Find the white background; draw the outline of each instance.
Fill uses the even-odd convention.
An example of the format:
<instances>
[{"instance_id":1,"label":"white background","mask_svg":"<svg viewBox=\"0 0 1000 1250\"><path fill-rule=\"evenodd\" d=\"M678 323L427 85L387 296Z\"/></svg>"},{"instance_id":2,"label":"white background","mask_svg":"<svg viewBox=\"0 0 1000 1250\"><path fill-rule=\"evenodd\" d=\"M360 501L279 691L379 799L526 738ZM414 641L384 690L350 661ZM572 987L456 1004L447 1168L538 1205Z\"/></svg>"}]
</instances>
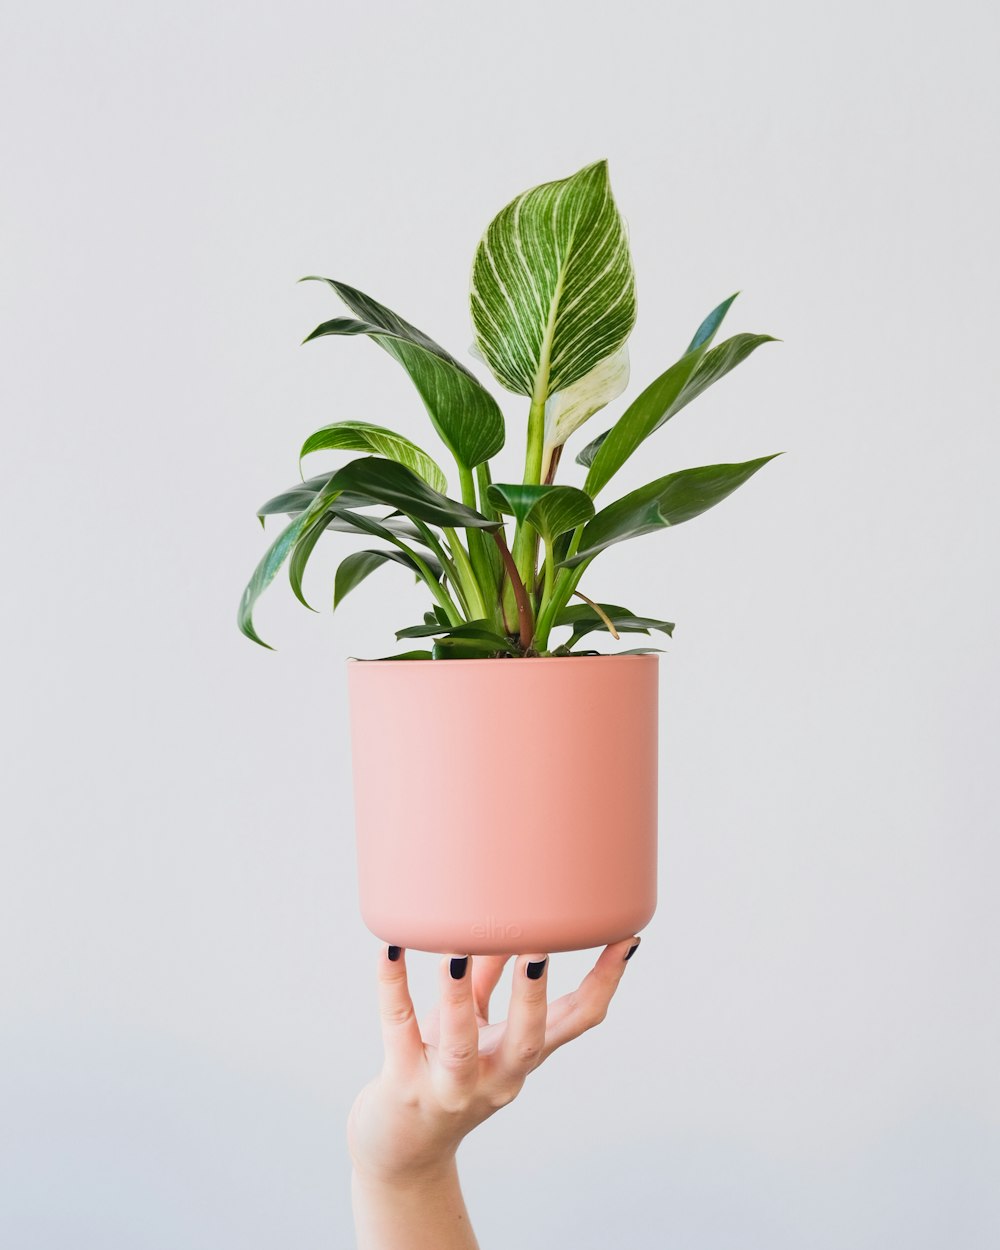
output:
<instances>
[{"instance_id":1,"label":"white background","mask_svg":"<svg viewBox=\"0 0 1000 1250\"><path fill-rule=\"evenodd\" d=\"M462 1152L466 1193L484 1248L675 1246L690 1250L987 1250L1000 1242L995 772L997 745L996 21L987 3L745 4L140 4L63 2L12 7L3 32L3 404L5 809L0 927L0 1241L11 1250L300 1250L351 1245L343 1118L379 1058L371 969L377 946L356 915L344 657L385 655L426 604L406 573L390 565L329 615L329 580L346 538L318 555L308 584L325 613L310 617L279 582L259 608L271 655L236 634L234 606L263 545L254 507L296 479L296 448L316 426L348 416L388 423L435 449L428 421L401 370L367 342L297 343L337 306L330 292L294 280L318 271L361 285L461 354L470 342L466 278L479 232L513 194L606 155L630 229L640 288L632 377L641 386L676 357L709 307L740 288L727 328L781 336L679 417L622 472L619 492L677 467L786 452L734 497L696 523L619 548L593 567L591 593L679 623L662 665L662 902L606 1025L554 1059ZM524 406L508 395L508 477L520 472ZM557 958L554 988L571 985L589 957ZM533 749L529 726L509 726L511 751ZM425 743L429 784L440 784L438 744ZM424 1002L435 960L413 957Z\"/></svg>"}]
</instances>

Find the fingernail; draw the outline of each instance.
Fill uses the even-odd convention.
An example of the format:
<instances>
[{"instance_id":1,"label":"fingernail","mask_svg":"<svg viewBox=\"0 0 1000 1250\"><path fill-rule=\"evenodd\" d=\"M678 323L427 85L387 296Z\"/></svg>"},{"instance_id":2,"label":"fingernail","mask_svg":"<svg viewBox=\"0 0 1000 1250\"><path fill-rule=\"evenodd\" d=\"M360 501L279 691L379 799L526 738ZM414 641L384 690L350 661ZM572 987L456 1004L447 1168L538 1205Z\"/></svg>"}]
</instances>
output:
<instances>
[{"instance_id":1,"label":"fingernail","mask_svg":"<svg viewBox=\"0 0 1000 1250\"><path fill-rule=\"evenodd\" d=\"M469 960L469 956L463 957L455 957L450 960L450 975L452 979L457 980L463 979L466 973Z\"/></svg>"},{"instance_id":2,"label":"fingernail","mask_svg":"<svg viewBox=\"0 0 1000 1250\"><path fill-rule=\"evenodd\" d=\"M543 974L547 961L547 957L539 961L530 961L526 966L526 975L528 979L535 980L540 979Z\"/></svg>"},{"instance_id":3,"label":"fingernail","mask_svg":"<svg viewBox=\"0 0 1000 1250\"><path fill-rule=\"evenodd\" d=\"M389 960L394 962L399 960L402 952L402 948L398 946L390 945L387 950L387 956Z\"/></svg>"},{"instance_id":4,"label":"fingernail","mask_svg":"<svg viewBox=\"0 0 1000 1250\"><path fill-rule=\"evenodd\" d=\"M641 939L637 939L624 956L624 960L626 961L630 960L638 948L640 944Z\"/></svg>"}]
</instances>

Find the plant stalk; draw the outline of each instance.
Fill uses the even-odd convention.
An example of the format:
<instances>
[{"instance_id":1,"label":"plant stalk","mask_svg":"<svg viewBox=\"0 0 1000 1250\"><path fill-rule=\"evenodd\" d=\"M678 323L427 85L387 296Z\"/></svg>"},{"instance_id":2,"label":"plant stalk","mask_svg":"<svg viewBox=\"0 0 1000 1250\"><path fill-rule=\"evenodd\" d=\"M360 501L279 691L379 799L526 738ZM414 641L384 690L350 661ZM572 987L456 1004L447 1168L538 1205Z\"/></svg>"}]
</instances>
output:
<instances>
[{"instance_id":1,"label":"plant stalk","mask_svg":"<svg viewBox=\"0 0 1000 1250\"><path fill-rule=\"evenodd\" d=\"M501 530L493 531L493 536L508 574L517 605L520 628L520 642L523 650L527 651L531 647L534 631L532 608L528 594Z\"/></svg>"}]
</instances>

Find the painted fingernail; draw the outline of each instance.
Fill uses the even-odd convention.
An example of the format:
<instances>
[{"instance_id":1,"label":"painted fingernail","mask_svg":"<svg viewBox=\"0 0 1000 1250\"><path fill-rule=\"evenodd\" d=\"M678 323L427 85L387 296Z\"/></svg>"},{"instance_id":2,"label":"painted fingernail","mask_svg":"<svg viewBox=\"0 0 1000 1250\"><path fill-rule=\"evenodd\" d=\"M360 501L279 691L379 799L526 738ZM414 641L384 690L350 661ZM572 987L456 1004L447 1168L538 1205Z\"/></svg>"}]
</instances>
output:
<instances>
[{"instance_id":1,"label":"painted fingernail","mask_svg":"<svg viewBox=\"0 0 1000 1250\"><path fill-rule=\"evenodd\" d=\"M389 960L394 962L399 960L402 952L402 948L398 946L390 945L387 950L387 956Z\"/></svg>"},{"instance_id":2,"label":"painted fingernail","mask_svg":"<svg viewBox=\"0 0 1000 1250\"><path fill-rule=\"evenodd\" d=\"M626 961L630 960L639 947L641 939L637 939L624 956L624 960Z\"/></svg>"},{"instance_id":3,"label":"painted fingernail","mask_svg":"<svg viewBox=\"0 0 1000 1250\"><path fill-rule=\"evenodd\" d=\"M462 980L466 973L469 960L469 956L463 957L455 957L450 960L450 975L453 980Z\"/></svg>"},{"instance_id":4,"label":"painted fingernail","mask_svg":"<svg viewBox=\"0 0 1000 1250\"><path fill-rule=\"evenodd\" d=\"M540 979L544 972L547 961L547 957L539 961L530 961L526 966L526 975L528 979L535 980Z\"/></svg>"}]
</instances>

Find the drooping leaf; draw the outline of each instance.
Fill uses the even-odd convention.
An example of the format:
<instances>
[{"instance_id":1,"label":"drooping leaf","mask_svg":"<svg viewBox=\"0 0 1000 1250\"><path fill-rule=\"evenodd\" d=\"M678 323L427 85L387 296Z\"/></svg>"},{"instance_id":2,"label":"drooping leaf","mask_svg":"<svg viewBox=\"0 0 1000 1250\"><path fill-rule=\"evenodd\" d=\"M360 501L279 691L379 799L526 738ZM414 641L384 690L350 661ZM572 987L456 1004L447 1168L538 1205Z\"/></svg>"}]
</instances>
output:
<instances>
[{"instance_id":1,"label":"drooping leaf","mask_svg":"<svg viewBox=\"0 0 1000 1250\"><path fill-rule=\"evenodd\" d=\"M289 579L293 592L300 603L311 611L315 611L305 598L302 586L302 580L307 563L312 552L327 526L329 519L328 514L324 513L300 536L293 547L289 561Z\"/></svg>"},{"instance_id":2,"label":"drooping leaf","mask_svg":"<svg viewBox=\"0 0 1000 1250\"><path fill-rule=\"evenodd\" d=\"M477 511L437 491L405 466L394 461L368 455L350 462L336 471L329 481L337 481L343 489L349 489L369 503L390 505L411 518L445 527L497 529L500 523L486 518Z\"/></svg>"},{"instance_id":3,"label":"drooping leaf","mask_svg":"<svg viewBox=\"0 0 1000 1250\"><path fill-rule=\"evenodd\" d=\"M395 561L420 576L420 569L409 554L397 548L389 549L367 549L353 552L343 559L336 570L334 590L334 611L338 607L348 593L355 588L369 575L388 561ZM441 567L437 566L438 575Z\"/></svg>"},{"instance_id":4,"label":"drooping leaf","mask_svg":"<svg viewBox=\"0 0 1000 1250\"><path fill-rule=\"evenodd\" d=\"M519 524L527 523L533 526L547 542L589 520L594 514L593 500L583 491L574 487L559 485L540 485L505 483L492 483L488 489L487 498L499 511L514 516Z\"/></svg>"},{"instance_id":5,"label":"drooping leaf","mask_svg":"<svg viewBox=\"0 0 1000 1250\"><path fill-rule=\"evenodd\" d=\"M261 594L271 583L299 539L326 511L342 489L335 473L316 494L310 504L289 523L273 542L257 566L241 598L237 617L239 629L252 640L269 649L273 649L259 637L254 628L252 616L254 607Z\"/></svg>"},{"instance_id":6,"label":"drooping leaf","mask_svg":"<svg viewBox=\"0 0 1000 1250\"><path fill-rule=\"evenodd\" d=\"M470 469L493 456L503 447L505 434L503 417L495 400L469 371L430 338L375 300L347 285L331 279L310 277L306 279L327 282L355 314L357 318L337 318L321 324L305 341L332 335L364 335L370 337L399 362L410 376L440 437L461 465Z\"/></svg>"},{"instance_id":7,"label":"drooping leaf","mask_svg":"<svg viewBox=\"0 0 1000 1250\"><path fill-rule=\"evenodd\" d=\"M333 475L332 471L299 483L269 500L257 510L257 516L262 519L268 515L280 514L295 515L307 508L317 494L329 481ZM342 497L342 501L348 506L368 506L359 498L346 493Z\"/></svg>"},{"instance_id":8,"label":"drooping leaf","mask_svg":"<svg viewBox=\"0 0 1000 1250\"><path fill-rule=\"evenodd\" d=\"M572 633L566 644L570 648L590 632L607 630L607 623L588 603L569 605L560 611L553 622L554 626L567 625L572 626ZM672 637L674 623L653 618L639 616L619 605L600 603L600 607L619 633L647 633L653 628Z\"/></svg>"},{"instance_id":9,"label":"drooping leaf","mask_svg":"<svg viewBox=\"0 0 1000 1250\"><path fill-rule=\"evenodd\" d=\"M324 427L311 435L300 450L300 462L306 455L319 450L342 450L370 452L405 465L435 489L443 493L447 492L447 479L443 471L429 455L407 438L385 427L357 420L344 420Z\"/></svg>"},{"instance_id":10,"label":"drooping leaf","mask_svg":"<svg viewBox=\"0 0 1000 1250\"><path fill-rule=\"evenodd\" d=\"M569 177L536 187L515 198L490 223L477 249L472 276L471 305L478 348L497 379L507 388L543 403L552 393L566 390L623 346L635 321L634 277L624 223L612 197L606 161L599 161Z\"/></svg>"},{"instance_id":11,"label":"drooping leaf","mask_svg":"<svg viewBox=\"0 0 1000 1250\"><path fill-rule=\"evenodd\" d=\"M613 544L667 527L678 525L702 513L721 501L746 481L775 455L768 456L742 463L705 466L675 472L638 488L603 509L584 527L579 547L575 555L560 562L563 567L574 567Z\"/></svg>"}]
</instances>

